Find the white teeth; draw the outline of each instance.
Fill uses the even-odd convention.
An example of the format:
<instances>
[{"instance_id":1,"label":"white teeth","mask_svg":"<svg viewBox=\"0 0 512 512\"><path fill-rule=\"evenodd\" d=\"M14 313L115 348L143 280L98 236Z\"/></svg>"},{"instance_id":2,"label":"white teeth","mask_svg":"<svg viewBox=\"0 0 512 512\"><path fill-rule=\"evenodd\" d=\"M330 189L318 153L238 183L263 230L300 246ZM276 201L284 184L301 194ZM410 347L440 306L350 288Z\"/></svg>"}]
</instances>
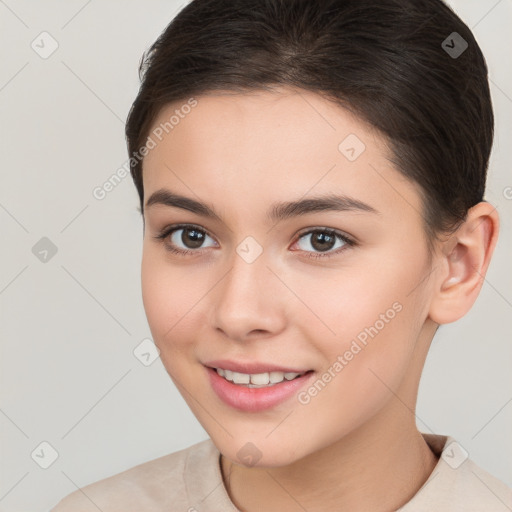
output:
<instances>
[{"instance_id":1,"label":"white teeth","mask_svg":"<svg viewBox=\"0 0 512 512\"><path fill-rule=\"evenodd\" d=\"M257 374L246 374L232 371L220 368L216 368L217 373L227 380L237 384L245 385L248 387L264 387L282 382L285 380L292 380L300 375L300 373L275 371Z\"/></svg>"},{"instance_id":2,"label":"white teeth","mask_svg":"<svg viewBox=\"0 0 512 512\"><path fill-rule=\"evenodd\" d=\"M270 381L269 377L269 373L263 373L259 374L256 374L250 375L250 381L252 384L259 385L268 385Z\"/></svg>"},{"instance_id":3,"label":"white teeth","mask_svg":"<svg viewBox=\"0 0 512 512\"><path fill-rule=\"evenodd\" d=\"M232 379L235 384L249 384L251 377L249 374L245 374L236 372L232 372Z\"/></svg>"},{"instance_id":4,"label":"white teeth","mask_svg":"<svg viewBox=\"0 0 512 512\"><path fill-rule=\"evenodd\" d=\"M284 375L283 372L275 371L269 373L269 377L270 383L276 383L280 382L284 379Z\"/></svg>"}]
</instances>

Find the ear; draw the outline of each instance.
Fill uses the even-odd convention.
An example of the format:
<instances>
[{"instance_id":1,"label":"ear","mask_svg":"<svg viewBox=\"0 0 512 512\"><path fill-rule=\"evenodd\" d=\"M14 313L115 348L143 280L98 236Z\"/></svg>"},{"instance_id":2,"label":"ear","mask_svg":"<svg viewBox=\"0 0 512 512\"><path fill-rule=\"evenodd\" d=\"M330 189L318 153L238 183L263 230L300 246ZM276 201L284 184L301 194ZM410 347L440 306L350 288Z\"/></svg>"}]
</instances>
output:
<instances>
[{"instance_id":1,"label":"ear","mask_svg":"<svg viewBox=\"0 0 512 512\"><path fill-rule=\"evenodd\" d=\"M447 240L442 243L440 254L436 259L435 266L440 270L436 273L436 280L429 312L429 317L438 324L444 324L456 321L468 312L474 303L481 289L498 238L499 226L499 217L495 207L486 202L480 202L469 210L466 221Z\"/></svg>"}]
</instances>

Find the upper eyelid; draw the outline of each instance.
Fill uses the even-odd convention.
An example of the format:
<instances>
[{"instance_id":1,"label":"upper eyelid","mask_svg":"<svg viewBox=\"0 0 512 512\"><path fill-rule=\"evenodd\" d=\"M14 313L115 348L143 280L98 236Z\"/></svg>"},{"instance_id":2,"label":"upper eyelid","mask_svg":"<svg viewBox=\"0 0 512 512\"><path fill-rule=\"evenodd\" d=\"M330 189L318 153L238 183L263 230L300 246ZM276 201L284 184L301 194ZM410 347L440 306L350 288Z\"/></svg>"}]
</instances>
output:
<instances>
[{"instance_id":1,"label":"upper eyelid","mask_svg":"<svg viewBox=\"0 0 512 512\"><path fill-rule=\"evenodd\" d=\"M306 234L310 234L315 231L322 231L331 232L339 236L342 236L351 240L354 238L342 230L325 226L314 226L312 227L304 228L297 233L299 237Z\"/></svg>"}]
</instances>

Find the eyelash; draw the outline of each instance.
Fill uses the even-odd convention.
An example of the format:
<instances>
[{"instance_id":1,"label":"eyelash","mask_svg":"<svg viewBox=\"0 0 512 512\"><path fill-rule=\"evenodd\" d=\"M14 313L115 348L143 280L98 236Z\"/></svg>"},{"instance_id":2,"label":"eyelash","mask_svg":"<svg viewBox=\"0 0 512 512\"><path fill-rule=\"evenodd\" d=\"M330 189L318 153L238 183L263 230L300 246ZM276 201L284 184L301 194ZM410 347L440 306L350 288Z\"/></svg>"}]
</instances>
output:
<instances>
[{"instance_id":1,"label":"eyelash","mask_svg":"<svg viewBox=\"0 0 512 512\"><path fill-rule=\"evenodd\" d=\"M349 247L355 246L356 242L340 231L330 228L321 228L311 228L306 231L300 232L297 236L297 241L303 237L314 233L319 232L334 236L343 241L345 245L333 252L317 253L306 251L307 257L313 259L329 258L339 254ZM176 224L178 225L169 226L163 229L158 235L154 236L155 239L163 241L173 233L181 229L194 229L213 238L205 229L193 224ZM172 253L182 256L186 256L196 254L201 251L200 249L196 250L191 250L177 249L174 247L166 245L166 250Z\"/></svg>"}]
</instances>

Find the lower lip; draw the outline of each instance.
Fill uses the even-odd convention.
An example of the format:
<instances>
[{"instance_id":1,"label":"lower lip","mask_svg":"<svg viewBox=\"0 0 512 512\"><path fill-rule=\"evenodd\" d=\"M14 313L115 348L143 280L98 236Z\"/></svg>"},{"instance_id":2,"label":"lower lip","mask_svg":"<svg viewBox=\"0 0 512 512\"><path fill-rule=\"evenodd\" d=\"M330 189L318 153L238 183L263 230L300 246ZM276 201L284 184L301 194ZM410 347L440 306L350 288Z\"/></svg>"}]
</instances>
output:
<instances>
[{"instance_id":1,"label":"lower lip","mask_svg":"<svg viewBox=\"0 0 512 512\"><path fill-rule=\"evenodd\" d=\"M310 381L313 376L314 372L309 372L290 381L285 380L282 382L268 387L256 388L250 388L243 385L234 384L228 381L219 375L216 370L206 367L210 380L213 389L222 401L228 405L241 411L250 412L257 412L269 409L285 401L295 394Z\"/></svg>"}]
</instances>

